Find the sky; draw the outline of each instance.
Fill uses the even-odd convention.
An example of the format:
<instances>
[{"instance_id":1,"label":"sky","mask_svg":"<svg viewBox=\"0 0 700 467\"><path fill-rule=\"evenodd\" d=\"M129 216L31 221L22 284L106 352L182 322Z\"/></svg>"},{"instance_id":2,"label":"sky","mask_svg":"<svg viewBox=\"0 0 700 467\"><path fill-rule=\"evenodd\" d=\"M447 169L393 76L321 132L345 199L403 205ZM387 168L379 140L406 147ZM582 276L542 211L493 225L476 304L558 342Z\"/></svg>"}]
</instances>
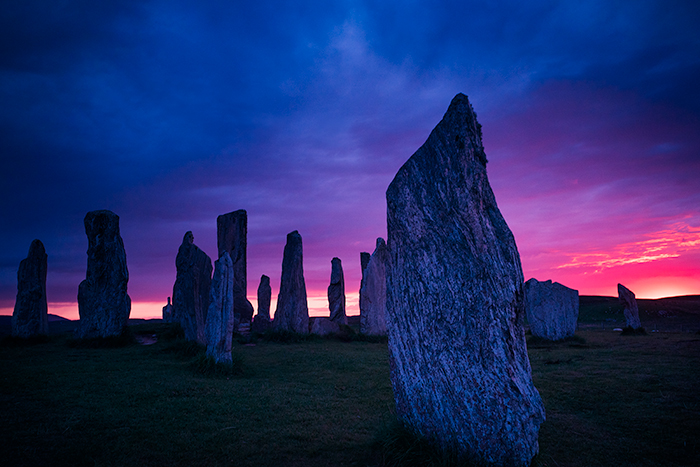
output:
<instances>
[{"instance_id":1,"label":"sky","mask_svg":"<svg viewBox=\"0 0 700 467\"><path fill-rule=\"evenodd\" d=\"M328 316L327 290L333 256L343 261L349 315L357 314L361 251L373 252L377 236L386 238L386 189L401 165L422 145L457 93L467 93L482 125L488 175L500 209L515 236L526 279L553 280L578 290L580 294L615 296L618 281L644 299L700 293L700 5L697 1L501 1L487 2L297 1L291 2L26 0L3 5L0 23L0 314L12 314L17 289L16 272L34 237L44 242L48 256L47 294L50 312L77 320L77 289L85 275L87 242L83 222L86 212L106 208L118 214L127 257L133 317L158 317L176 279L175 258L185 232L192 230L196 244L216 260L216 216L242 208L248 212L248 296L254 305L260 275L269 275L276 299L286 234L297 229L303 238L305 275L311 316Z\"/></svg>"}]
</instances>

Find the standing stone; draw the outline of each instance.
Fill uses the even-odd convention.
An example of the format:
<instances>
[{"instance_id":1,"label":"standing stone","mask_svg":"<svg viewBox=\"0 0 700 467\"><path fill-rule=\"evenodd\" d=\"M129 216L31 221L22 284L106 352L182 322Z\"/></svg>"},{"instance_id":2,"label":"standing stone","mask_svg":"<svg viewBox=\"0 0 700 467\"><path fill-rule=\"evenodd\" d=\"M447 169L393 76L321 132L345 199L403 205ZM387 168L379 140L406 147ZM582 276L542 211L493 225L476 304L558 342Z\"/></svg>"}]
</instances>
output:
<instances>
[{"instance_id":1,"label":"standing stone","mask_svg":"<svg viewBox=\"0 0 700 467\"><path fill-rule=\"evenodd\" d=\"M444 449L454 449L475 463L514 466L527 466L538 451L538 430L545 417L542 399L533 384L524 335L523 274L515 240L498 208L486 175L486 158L482 144L481 128L466 96L459 93L451 103L445 115L424 144L400 169L387 190L389 263L387 273L387 318L392 382L398 415L404 422Z\"/></svg>"},{"instance_id":2,"label":"standing stone","mask_svg":"<svg viewBox=\"0 0 700 467\"><path fill-rule=\"evenodd\" d=\"M363 285L360 291L360 332L369 335L386 335L387 331L385 318L386 312L386 271L389 260L389 253L384 239L378 238L376 242L376 248L363 274Z\"/></svg>"},{"instance_id":3,"label":"standing stone","mask_svg":"<svg viewBox=\"0 0 700 467\"><path fill-rule=\"evenodd\" d=\"M34 239L30 246L27 258L21 261L19 267L17 275L17 294L13 314L11 320L12 336L26 338L48 334L48 321L46 287L47 265L47 255L43 244L40 240Z\"/></svg>"},{"instance_id":4,"label":"standing stone","mask_svg":"<svg viewBox=\"0 0 700 467\"><path fill-rule=\"evenodd\" d=\"M303 269L303 253L302 238L296 230L287 235L287 242L284 249L280 290L278 297L277 306L273 322L273 330L278 331L288 331L306 334L309 332L309 322L307 298Z\"/></svg>"},{"instance_id":5,"label":"standing stone","mask_svg":"<svg viewBox=\"0 0 700 467\"><path fill-rule=\"evenodd\" d=\"M270 284L270 278L266 275L262 274L257 292L258 306L258 312L254 319L251 332L260 334L268 331L271 327L270 315L269 315L272 291Z\"/></svg>"},{"instance_id":6,"label":"standing stone","mask_svg":"<svg viewBox=\"0 0 700 467\"><path fill-rule=\"evenodd\" d=\"M207 347L206 354L211 357L217 362L226 363L232 363L232 337L235 323L234 312L234 266L228 252L224 251L221 257L215 263L214 274L211 283L210 299L206 321L206 337Z\"/></svg>"},{"instance_id":7,"label":"standing stone","mask_svg":"<svg viewBox=\"0 0 700 467\"><path fill-rule=\"evenodd\" d=\"M87 212L84 223L89 245L87 252L88 257L86 279L79 284L78 300L80 320L74 336L80 339L115 336L119 336L127 325L131 307L131 301L127 291L128 275L126 255L119 227L119 216L108 210Z\"/></svg>"},{"instance_id":8,"label":"standing stone","mask_svg":"<svg viewBox=\"0 0 700 467\"><path fill-rule=\"evenodd\" d=\"M311 333L321 336L326 336L332 334L336 334L340 333L340 325L328 318L322 317L313 318L313 322L311 328Z\"/></svg>"},{"instance_id":9,"label":"standing stone","mask_svg":"<svg viewBox=\"0 0 700 467\"><path fill-rule=\"evenodd\" d=\"M540 282L532 278L525 283L525 309L531 332L535 336L554 341L560 340L575 334L579 311L579 296L578 291L567 287L559 283L550 281Z\"/></svg>"},{"instance_id":10,"label":"standing stone","mask_svg":"<svg viewBox=\"0 0 700 467\"><path fill-rule=\"evenodd\" d=\"M638 307L634 293L621 284L618 284L619 301L624 303L624 313L626 320L627 326L635 330L642 329L641 323L639 318Z\"/></svg>"},{"instance_id":11,"label":"standing stone","mask_svg":"<svg viewBox=\"0 0 700 467\"><path fill-rule=\"evenodd\" d=\"M163 307L162 312L162 318L164 322L169 323L173 322L173 307L171 303L171 299L172 298L168 297L166 306Z\"/></svg>"},{"instance_id":12,"label":"standing stone","mask_svg":"<svg viewBox=\"0 0 700 467\"><path fill-rule=\"evenodd\" d=\"M184 331L186 339L206 346L206 335L205 330L207 313L209 305L212 270L212 262L208 255L194 244L194 236L190 230L184 236L176 258L177 275L173 290L173 313L174 321L179 322Z\"/></svg>"},{"instance_id":13,"label":"standing stone","mask_svg":"<svg viewBox=\"0 0 700 467\"><path fill-rule=\"evenodd\" d=\"M217 244L219 257L227 250L233 262L235 279L234 290L235 312L241 323L250 323L254 312L253 305L247 300L247 212L243 210L237 210L217 217Z\"/></svg>"},{"instance_id":14,"label":"standing stone","mask_svg":"<svg viewBox=\"0 0 700 467\"><path fill-rule=\"evenodd\" d=\"M360 288L361 289L365 279L365 271L370 260L371 256L369 252L361 252L360 254L361 272L362 274Z\"/></svg>"},{"instance_id":15,"label":"standing stone","mask_svg":"<svg viewBox=\"0 0 700 467\"><path fill-rule=\"evenodd\" d=\"M332 267L331 272L330 284L327 291L330 311L330 320L338 324L343 324L347 325L346 308L346 300L344 284L344 277L341 259L334 257L331 262Z\"/></svg>"}]
</instances>

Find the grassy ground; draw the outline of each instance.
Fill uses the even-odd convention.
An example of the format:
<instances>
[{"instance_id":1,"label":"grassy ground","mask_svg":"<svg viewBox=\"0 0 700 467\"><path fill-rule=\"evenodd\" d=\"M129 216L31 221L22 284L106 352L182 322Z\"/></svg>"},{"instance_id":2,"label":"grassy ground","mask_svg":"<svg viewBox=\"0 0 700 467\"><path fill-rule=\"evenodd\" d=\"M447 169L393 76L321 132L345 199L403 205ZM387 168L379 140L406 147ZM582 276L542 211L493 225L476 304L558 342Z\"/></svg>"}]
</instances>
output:
<instances>
[{"instance_id":1,"label":"grassy ground","mask_svg":"<svg viewBox=\"0 0 700 467\"><path fill-rule=\"evenodd\" d=\"M234 350L244 361L243 376L203 376L194 370L195 355L173 351L174 343L162 338L152 346L133 344L118 348L70 348L67 335L56 335L43 342L23 346L6 339L0 347L0 449L3 465L140 466L305 466L380 465L381 455L374 443L392 422L392 398L386 344L316 340L288 344L258 341L255 346L236 345ZM561 344L533 343L529 349L534 381L545 401L548 417L540 432L540 455L535 463L541 466L700 465L700 336L689 334L657 334L626 338L610 331L580 331L581 340ZM144 324L132 328L137 332L163 334L168 325Z\"/></svg>"}]
</instances>

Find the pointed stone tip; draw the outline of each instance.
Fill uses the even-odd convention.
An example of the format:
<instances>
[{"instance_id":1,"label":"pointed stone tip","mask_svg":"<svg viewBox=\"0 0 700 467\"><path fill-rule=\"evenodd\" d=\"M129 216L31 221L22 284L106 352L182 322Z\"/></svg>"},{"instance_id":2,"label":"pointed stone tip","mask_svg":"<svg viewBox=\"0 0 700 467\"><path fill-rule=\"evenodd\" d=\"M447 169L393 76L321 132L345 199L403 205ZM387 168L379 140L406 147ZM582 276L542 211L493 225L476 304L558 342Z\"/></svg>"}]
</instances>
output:
<instances>
[{"instance_id":1,"label":"pointed stone tip","mask_svg":"<svg viewBox=\"0 0 700 467\"><path fill-rule=\"evenodd\" d=\"M381 246L386 246L386 242L385 241L382 237L378 237L376 241L376 248L378 248Z\"/></svg>"},{"instance_id":2,"label":"pointed stone tip","mask_svg":"<svg viewBox=\"0 0 700 467\"><path fill-rule=\"evenodd\" d=\"M42 242L38 239L34 239L30 245L29 252L29 256L34 256L38 254L40 255L44 255L45 253L45 248Z\"/></svg>"},{"instance_id":3,"label":"pointed stone tip","mask_svg":"<svg viewBox=\"0 0 700 467\"><path fill-rule=\"evenodd\" d=\"M192 231L188 231L184 234L183 239L183 244L193 244L194 240L194 237Z\"/></svg>"}]
</instances>

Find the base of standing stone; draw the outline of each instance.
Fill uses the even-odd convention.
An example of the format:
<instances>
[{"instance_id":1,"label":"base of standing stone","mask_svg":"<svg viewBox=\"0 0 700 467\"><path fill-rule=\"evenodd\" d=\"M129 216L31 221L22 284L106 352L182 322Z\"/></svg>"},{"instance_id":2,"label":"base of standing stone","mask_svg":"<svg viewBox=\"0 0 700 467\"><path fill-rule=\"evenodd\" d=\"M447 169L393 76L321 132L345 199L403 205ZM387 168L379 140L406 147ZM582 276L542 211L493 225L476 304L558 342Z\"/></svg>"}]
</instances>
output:
<instances>
[{"instance_id":1,"label":"base of standing stone","mask_svg":"<svg viewBox=\"0 0 700 467\"><path fill-rule=\"evenodd\" d=\"M625 336L630 336L647 335L647 333L643 327L637 328L636 329L631 327L632 326L628 326L624 328L623 328L621 333L620 334L620 335Z\"/></svg>"}]
</instances>

